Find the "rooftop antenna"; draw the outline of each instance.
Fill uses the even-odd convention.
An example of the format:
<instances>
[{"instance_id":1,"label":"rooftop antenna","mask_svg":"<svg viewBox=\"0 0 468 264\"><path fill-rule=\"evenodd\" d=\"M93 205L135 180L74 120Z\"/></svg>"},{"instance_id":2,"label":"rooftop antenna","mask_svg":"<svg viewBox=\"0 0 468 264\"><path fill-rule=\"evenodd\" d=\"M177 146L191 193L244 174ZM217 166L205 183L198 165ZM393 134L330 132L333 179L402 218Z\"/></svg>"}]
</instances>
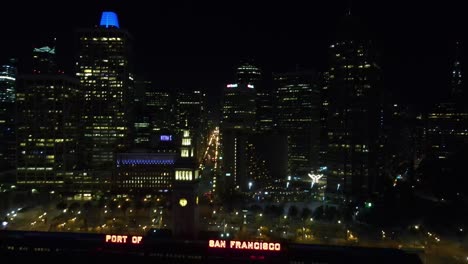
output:
<instances>
[{"instance_id":1,"label":"rooftop antenna","mask_svg":"<svg viewBox=\"0 0 468 264\"><path fill-rule=\"evenodd\" d=\"M348 3L348 5L347 16L351 16L352 14L352 0L349 0Z\"/></svg>"}]
</instances>

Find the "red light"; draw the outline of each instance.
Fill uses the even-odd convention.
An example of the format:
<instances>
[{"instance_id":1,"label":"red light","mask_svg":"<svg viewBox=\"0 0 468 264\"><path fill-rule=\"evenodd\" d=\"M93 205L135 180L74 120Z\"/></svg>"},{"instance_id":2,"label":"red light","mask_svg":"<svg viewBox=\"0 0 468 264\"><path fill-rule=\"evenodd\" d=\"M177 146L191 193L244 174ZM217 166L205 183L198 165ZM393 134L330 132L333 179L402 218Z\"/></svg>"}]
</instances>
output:
<instances>
[{"instance_id":1,"label":"red light","mask_svg":"<svg viewBox=\"0 0 468 264\"><path fill-rule=\"evenodd\" d=\"M225 240L209 240L209 245L207 245L211 248L227 248L239 250L245 250L268 251L280 251L281 249L281 245L280 243L268 242L246 241L240 241L232 240L228 242L227 244Z\"/></svg>"},{"instance_id":2,"label":"red light","mask_svg":"<svg viewBox=\"0 0 468 264\"><path fill-rule=\"evenodd\" d=\"M263 256L257 256L251 255L250 258L252 260L263 260L266 258Z\"/></svg>"},{"instance_id":3,"label":"red light","mask_svg":"<svg viewBox=\"0 0 468 264\"><path fill-rule=\"evenodd\" d=\"M127 243L136 244L140 244L142 240L142 236L136 236L118 235L106 235L105 237L105 241L106 243L123 244Z\"/></svg>"}]
</instances>

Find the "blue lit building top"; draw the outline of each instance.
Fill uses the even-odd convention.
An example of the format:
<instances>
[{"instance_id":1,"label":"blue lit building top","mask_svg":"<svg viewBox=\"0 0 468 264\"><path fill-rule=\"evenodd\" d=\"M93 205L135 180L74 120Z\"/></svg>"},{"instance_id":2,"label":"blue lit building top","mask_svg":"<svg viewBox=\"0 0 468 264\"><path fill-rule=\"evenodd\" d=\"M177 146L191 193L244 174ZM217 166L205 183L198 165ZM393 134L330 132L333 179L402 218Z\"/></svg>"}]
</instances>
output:
<instances>
[{"instance_id":1,"label":"blue lit building top","mask_svg":"<svg viewBox=\"0 0 468 264\"><path fill-rule=\"evenodd\" d=\"M104 11L102 14L100 24L101 27L109 28L110 27L114 27L119 28L118 16L117 15L115 12L108 11Z\"/></svg>"}]
</instances>

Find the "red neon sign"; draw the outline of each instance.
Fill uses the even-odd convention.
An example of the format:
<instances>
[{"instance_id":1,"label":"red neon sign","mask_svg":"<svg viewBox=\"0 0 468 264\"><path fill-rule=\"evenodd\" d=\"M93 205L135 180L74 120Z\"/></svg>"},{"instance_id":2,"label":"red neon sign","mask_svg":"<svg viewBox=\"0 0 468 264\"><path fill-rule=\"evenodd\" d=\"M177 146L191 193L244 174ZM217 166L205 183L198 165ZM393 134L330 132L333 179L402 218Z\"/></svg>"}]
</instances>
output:
<instances>
[{"instance_id":1,"label":"red neon sign","mask_svg":"<svg viewBox=\"0 0 468 264\"><path fill-rule=\"evenodd\" d=\"M118 235L106 235L105 237L105 241L106 243L121 244L131 243L132 244L140 244L142 240L143 237L141 236L136 236Z\"/></svg>"},{"instance_id":2,"label":"red neon sign","mask_svg":"<svg viewBox=\"0 0 468 264\"><path fill-rule=\"evenodd\" d=\"M268 251L280 251L281 249L281 244L279 243L266 242L246 241L239 241L233 240L229 241L223 240L209 240L209 248L226 248L240 250L245 250Z\"/></svg>"}]
</instances>

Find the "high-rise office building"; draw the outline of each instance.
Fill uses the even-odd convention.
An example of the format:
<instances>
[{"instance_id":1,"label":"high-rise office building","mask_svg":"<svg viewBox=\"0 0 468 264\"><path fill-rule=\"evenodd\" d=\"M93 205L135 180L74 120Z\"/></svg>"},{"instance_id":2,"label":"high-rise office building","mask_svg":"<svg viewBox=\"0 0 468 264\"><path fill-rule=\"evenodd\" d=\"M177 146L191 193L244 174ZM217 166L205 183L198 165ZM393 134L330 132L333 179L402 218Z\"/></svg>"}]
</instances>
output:
<instances>
[{"instance_id":1,"label":"high-rise office building","mask_svg":"<svg viewBox=\"0 0 468 264\"><path fill-rule=\"evenodd\" d=\"M253 62L248 60L244 60L240 64L236 69L236 78L237 82L242 83L247 83L255 85L259 85L261 80L262 80L262 74L260 68L256 67Z\"/></svg>"},{"instance_id":2,"label":"high-rise office building","mask_svg":"<svg viewBox=\"0 0 468 264\"><path fill-rule=\"evenodd\" d=\"M78 80L64 75L50 74L36 74L32 75L22 75L18 77L17 96L17 184L26 185L36 188L44 188L74 191L74 171L77 165L77 152L79 133L79 119L77 111L80 107L80 93Z\"/></svg>"},{"instance_id":3,"label":"high-rise office building","mask_svg":"<svg viewBox=\"0 0 468 264\"><path fill-rule=\"evenodd\" d=\"M204 149L204 146L208 131L207 132L206 113L206 94L198 90L190 92L180 92L177 94L176 103L177 123L178 129L184 128L189 129L193 139L194 139L194 143L196 156L200 161L201 159L202 151L198 151Z\"/></svg>"},{"instance_id":4,"label":"high-rise office building","mask_svg":"<svg viewBox=\"0 0 468 264\"><path fill-rule=\"evenodd\" d=\"M114 164L116 153L126 149L131 144L129 136L130 131L129 102L131 98L130 93L134 84L132 68L132 38L128 32L120 28L117 16L114 12L103 12L99 26L89 29L82 29L78 31L78 43L77 72L84 98L84 103L82 109L83 139L82 143L84 166L96 175L96 180L105 184Z\"/></svg>"},{"instance_id":5,"label":"high-rise office building","mask_svg":"<svg viewBox=\"0 0 468 264\"><path fill-rule=\"evenodd\" d=\"M313 71L298 71L281 74L274 74L275 91L276 119L278 130L287 137L288 159L288 175L298 177L306 177L311 170L318 167L318 161L320 145L320 111L321 107L320 103L320 87L317 81L317 74Z\"/></svg>"},{"instance_id":6,"label":"high-rise office building","mask_svg":"<svg viewBox=\"0 0 468 264\"><path fill-rule=\"evenodd\" d=\"M463 88L462 77L462 73L460 57L460 43L456 41L456 53L451 74L451 93L453 98L463 98L465 94L464 93Z\"/></svg>"},{"instance_id":7,"label":"high-rise office building","mask_svg":"<svg viewBox=\"0 0 468 264\"><path fill-rule=\"evenodd\" d=\"M11 58L7 64L0 65L0 171L7 169L14 168L15 164L15 148L16 144L15 131L15 118L14 111L15 113L16 81L17 72L16 67L16 60Z\"/></svg>"},{"instance_id":8,"label":"high-rise office building","mask_svg":"<svg viewBox=\"0 0 468 264\"><path fill-rule=\"evenodd\" d=\"M225 189L230 190L237 189L243 191L247 191L249 182L247 149L249 137L253 132L255 125L256 108L255 97L255 88L253 84L243 83L227 84L224 89L221 125L221 139L223 162L223 171L224 177L222 177L225 185Z\"/></svg>"},{"instance_id":9,"label":"high-rise office building","mask_svg":"<svg viewBox=\"0 0 468 264\"><path fill-rule=\"evenodd\" d=\"M451 93L448 99L435 105L434 109L427 115L427 143L430 153L440 160L450 159L464 144L468 144L468 109L464 100L464 94L461 69L459 44L457 41L457 55L454 60L453 67L451 71ZM447 165L442 166L447 167Z\"/></svg>"},{"instance_id":10,"label":"high-rise office building","mask_svg":"<svg viewBox=\"0 0 468 264\"><path fill-rule=\"evenodd\" d=\"M10 59L8 63L0 66L0 102L11 102L9 103L15 102L15 96L16 92L15 85L17 72L16 63L16 59Z\"/></svg>"},{"instance_id":11,"label":"high-rise office building","mask_svg":"<svg viewBox=\"0 0 468 264\"><path fill-rule=\"evenodd\" d=\"M57 73L58 69L56 61L55 38L50 45L37 48L33 49L32 72L34 74L52 74Z\"/></svg>"},{"instance_id":12,"label":"high-rise office building","mask_svg":"<svg viewBox=\"0 0 468 264\"><path fill-rule=\"evenodd\" d=\"M131 123L133 124L131 131L131 137L133 140L132 146L138 148L149 148L151 144L151 130L150 113L147 109L146 98L146 91L150 91L152 88L152 81L140 80L137 79L134 84L135 88L132 94L132 102L129 107L131 115L130 116Z\"/></svg>"},{"instance_id":13,"label":"high-rise office building","mask_svg":"<svg viewBox=\"0 0 468 264\"><path fill-rule=\"evenodd\" d=\"M324 72L319 75L319 83L321 87L321 94L320 99L322 104L320 114L320 140L319 161L319 165L324 168L324 162L326 155L328 147L328 139L327 122L329 102L328 94L329 74L328 72Z\"/></svg>"},{"instance_id":14,"label":"high-rise office building","mask_svg":"<svg viewBox=\"0 0 468 264\"><path fill-rule=\"evenodd\" d=\"M256 94L256 119L255 130L259 133L272 130L274 126L273 121L273 98L272 89L266 85L262 77L261 69L254 65L253 61L249 61L245 60L247 61L242 61L240 65L236 69L236 83L246 83L251 84L255 86Z\"/></svg>"},{"instance_id":15,"label":"high-rise office building","mask_svg":"<svg viewBox=\"0 0 468 264\"><path fill-rule=\"evenodd\" d=\"M150 123L153 137L158 137L162 134L169 134L174 135L176 130L176 118L175 111L173 105L171 96L168 92L156 90L152 89L145 92L146 104L146 109L149 114L150 118Z\"/></svg>"},{"instance_id":16,"label":"high-rise office building","mask_svg":"<svg viewBox=\"0 0 468 264\"><path fill-rule=\"evenodd\" d=\"M329 198L347 202L367 199L371 196L379 193L381 185L382 165L381 161L383 146L381 139L383 126L383 111L381 77L381 70L377 62L375 49L371 41L367 41L365 36L361 34L361 28L355 17L347 16L341 28L342 34L338 36L336 41L330 45L328 96L327 141L329 146L323 163L327 168L327 194Z\"/></svg>"}]
</instances>

